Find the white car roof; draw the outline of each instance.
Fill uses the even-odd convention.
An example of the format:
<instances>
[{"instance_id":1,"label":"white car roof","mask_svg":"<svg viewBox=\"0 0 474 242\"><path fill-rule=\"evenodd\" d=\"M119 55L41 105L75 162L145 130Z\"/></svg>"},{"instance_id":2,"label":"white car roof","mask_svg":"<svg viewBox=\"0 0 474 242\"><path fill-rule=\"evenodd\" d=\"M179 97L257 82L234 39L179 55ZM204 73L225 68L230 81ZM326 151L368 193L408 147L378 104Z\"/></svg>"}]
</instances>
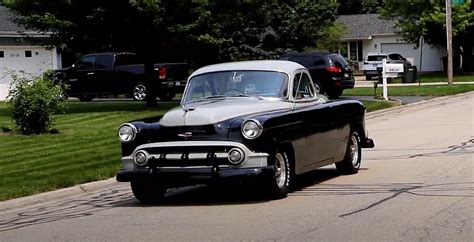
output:
<instances>
[{"instance_id":1,"label":"white car roof","mask_svg":"<svg viewBox=\"0 0 474 242\"><path fill-rule=\"evenodd\" d=\"M233 62L217 64L206 66L199 69L192 73L189 78L205 73L214 72L224 71L241 70L250 70L273 71L278 71L287 73L291 75L298 69L305 69L305 67L295 62L283 60L258 60L254 61L249 61Z\"/></svg>"}]
</instances>

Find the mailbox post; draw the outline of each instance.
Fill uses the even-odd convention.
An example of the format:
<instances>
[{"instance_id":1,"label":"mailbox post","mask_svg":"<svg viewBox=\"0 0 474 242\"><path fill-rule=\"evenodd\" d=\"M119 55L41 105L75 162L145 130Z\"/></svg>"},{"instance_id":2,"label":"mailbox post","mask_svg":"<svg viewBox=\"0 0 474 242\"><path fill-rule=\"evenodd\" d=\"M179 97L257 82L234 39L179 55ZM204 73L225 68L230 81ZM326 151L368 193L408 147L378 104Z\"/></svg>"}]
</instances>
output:
<instances>
[{"instance_id":1,"label":"mailbox post","mask_svg":"<svg viewBox=\"0 0 474 242\"><path fill-rule=\"evenodd\" d=\"M404 69L404 65L402 64L388 64L385 58L384 60L383 58L382 78L383 90L383 98L388 101L388 95L387 78L396 78L398 75L398 73L403 73Z\"/></svg>"}]
</instances>

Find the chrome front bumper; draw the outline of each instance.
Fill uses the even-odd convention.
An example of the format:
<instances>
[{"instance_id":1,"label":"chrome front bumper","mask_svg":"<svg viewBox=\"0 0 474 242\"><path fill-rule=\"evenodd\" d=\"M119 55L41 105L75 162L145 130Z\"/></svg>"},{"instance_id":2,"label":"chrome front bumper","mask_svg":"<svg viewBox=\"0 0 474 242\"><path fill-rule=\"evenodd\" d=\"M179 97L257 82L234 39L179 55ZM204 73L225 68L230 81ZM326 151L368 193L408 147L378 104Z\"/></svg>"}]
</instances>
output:
<instances>
[{"instance_id":1,"label":"chrome front bumper","mask_svg":"<svg viewBox=\"0 0 474 242\"><path fill-rule=\"evenodd\" d=\"M178 142L165 142L145 144L138 146L130 156L122 157L123 166L122 171L132 171L142 172L151 168L144 166L139 166L135 163L133 158L136 153L140 151L145 151L151 159L155 161L152 168L157 168L162 172L168 170L172 171L181 170L185 171L191 169L210 168L214 167L223 168L251 168L266 167L269 154L265 153L258 153L252 151L242 143L227 141L182 141ZM245 157L241 164L233 165L229 162L225 163L228 155L228 151L233 148L240 148L244 153ZM221 162L213 164L209 157Z\"/></svg>"}]
</instances>

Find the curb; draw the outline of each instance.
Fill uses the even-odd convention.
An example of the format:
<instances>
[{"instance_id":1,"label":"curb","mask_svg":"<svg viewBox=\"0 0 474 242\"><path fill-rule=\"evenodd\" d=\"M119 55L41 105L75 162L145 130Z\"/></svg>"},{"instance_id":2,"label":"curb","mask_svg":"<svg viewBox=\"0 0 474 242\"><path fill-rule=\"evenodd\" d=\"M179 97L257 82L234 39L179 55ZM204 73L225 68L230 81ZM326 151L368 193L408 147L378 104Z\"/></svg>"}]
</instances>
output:
<instances>
[{"instance_id":1,"label":"curb","mask_svg":"<svg viewBox=\"0 0 474 242\"><path fill-rule=\"evenodd\" d=\"M115 176L106 180L103 180L91 182L57 190L32 195L25 197L17 198L0 202L0 213L5 212L11 212L7 210L10 210L21 208L32 205L46 202L62 198L69 197L73 197L90 193L107 188L111 188L113 184L118 184L115 179Z\"/></svg>"},{"instance_id":2,"label":"curb","mask_svg":"<svg viewBox=\"0 0 474 242\"><path fill-rule=\"evenodd\" d=\"M474 94L474 91L470 91L472 92L461 93L453 95L438 97L432 99L420 101L419 102L402 105L390 108L378 110L376 111L370 112L366 114L366 118L374 118L374 116L377 116L381 114L388 113L402 109L413 107L415 107L423 105L427 103L430 103L443 101L447 99L457 98Z\"/></svg>"}]
</instances>

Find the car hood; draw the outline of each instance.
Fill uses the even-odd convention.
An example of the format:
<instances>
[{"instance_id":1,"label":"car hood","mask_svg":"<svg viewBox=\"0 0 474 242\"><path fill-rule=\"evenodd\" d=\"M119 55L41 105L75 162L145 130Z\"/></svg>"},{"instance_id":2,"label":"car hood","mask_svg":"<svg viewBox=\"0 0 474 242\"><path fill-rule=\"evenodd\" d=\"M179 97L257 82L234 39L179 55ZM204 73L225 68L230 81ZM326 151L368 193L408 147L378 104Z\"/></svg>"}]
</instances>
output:
<instances>
[{"instance_id":1,"label":"car hood","mask_svg":"<svg viewBox=\"0 0 474 242\"><path fill-rule=\"evenodd\" d=\"M175 108L167 112L160 121L160 125L165 126L193 126L213 124L235 117L259 113L286 109L290 109L293 105L292 103L276 100L261 100L250 98L224 98L226 99L212 100L199 102L186 105L186 108L191 111L186 111L181 107Z\"/></svg>"}]
</instances>

